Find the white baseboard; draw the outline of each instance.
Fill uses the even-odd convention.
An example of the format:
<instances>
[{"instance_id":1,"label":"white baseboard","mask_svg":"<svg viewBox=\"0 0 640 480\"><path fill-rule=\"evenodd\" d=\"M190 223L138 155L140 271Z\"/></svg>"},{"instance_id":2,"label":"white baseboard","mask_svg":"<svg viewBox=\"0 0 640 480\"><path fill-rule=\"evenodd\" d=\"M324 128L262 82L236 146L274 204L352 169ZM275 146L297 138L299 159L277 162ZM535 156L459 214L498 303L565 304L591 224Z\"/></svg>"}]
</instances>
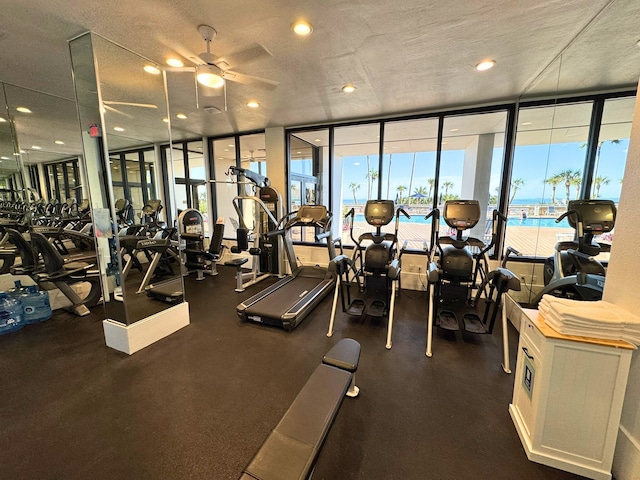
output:
<instances>
[{"instance_id":1,"label":"white baseboard","mask_svg":"<svg viewBox=\"0 0 640 480\"><path fill-rule=\"evenodd\" d=\"M187 302L182 302L130 325L126 325L109 319L103 320L103 327L107 346L130 355L168 336L189 324L189 310Z\"/></svg>"},{"instance_id":2,"label":"white baseboard","mask_svg":"<svg viewBox=\"0 0 640 480\"><path fill-rule=\"evenodd\" d=\"M618 434L615 453L613 461L612 473L617 480L634 480L640 478L640 443L630 433L626 428L620 426Z\"/></svg>"}]
</instances>

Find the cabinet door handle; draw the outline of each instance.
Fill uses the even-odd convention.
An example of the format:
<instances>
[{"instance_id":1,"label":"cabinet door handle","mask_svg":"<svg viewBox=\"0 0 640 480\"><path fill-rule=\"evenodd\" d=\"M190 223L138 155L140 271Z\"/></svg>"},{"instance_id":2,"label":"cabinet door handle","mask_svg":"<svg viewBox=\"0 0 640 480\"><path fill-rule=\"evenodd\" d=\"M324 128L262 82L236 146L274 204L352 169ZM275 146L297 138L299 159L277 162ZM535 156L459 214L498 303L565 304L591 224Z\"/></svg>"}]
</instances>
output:
<instances>
[{"instance_id":1,"label":"cabinet door handle","mask_svg":"<svg viewBox=\"0 0 640 480\"><path fill-rule=\"evenodd\" d=\"M530 355L527 347L522 347L522 349L524 353L530 360L534 360L534 357L531 355Z\"/></svg>"}]
</instances>

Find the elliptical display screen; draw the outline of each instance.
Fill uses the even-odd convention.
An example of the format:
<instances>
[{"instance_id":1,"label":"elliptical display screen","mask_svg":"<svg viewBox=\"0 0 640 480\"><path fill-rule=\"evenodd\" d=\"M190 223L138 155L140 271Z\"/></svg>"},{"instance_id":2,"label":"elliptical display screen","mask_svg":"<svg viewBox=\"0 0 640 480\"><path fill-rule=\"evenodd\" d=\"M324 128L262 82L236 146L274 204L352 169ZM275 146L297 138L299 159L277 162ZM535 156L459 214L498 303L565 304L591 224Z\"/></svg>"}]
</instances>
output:
<instances>
[{"instance_id":1,"label":"elliptical display screen","mask_svg":"<svg viewBox=\"0 0 640 480\"><path fill-rule=\"evenodd\" d=\"M582 221L584 232L589 233L604 233L612 231L615 225L616 209L614 202L610 200L576 200L568 202L568 211L574 210L576 214L567 216L568 224L576 230L578 220Z\"/></svg>"},{"instance_id":2,"label":"elliptical display screen","mask_svg":"<svg viewBox=\"0 0 640 480\"><path fill-rule=\"evenodd\" d=\"M472 228L478 223L481 214L479 202L475 200L454 200L445 202L443 217L449 227L463 230L466 229Z\"/></svg>"},{"instance_id":3,"label":"elliptical display screen","mask_svg":"<svg viewBox=\"0 0 640 480\"><path fill-rule=\"evenodd\" d=\"M383 226L390 223L394 216L394 209L395 205L393 200L369 200L366 204L364 212L364 217L368 224L375 226Z\"/></svg>"}]
</instances>

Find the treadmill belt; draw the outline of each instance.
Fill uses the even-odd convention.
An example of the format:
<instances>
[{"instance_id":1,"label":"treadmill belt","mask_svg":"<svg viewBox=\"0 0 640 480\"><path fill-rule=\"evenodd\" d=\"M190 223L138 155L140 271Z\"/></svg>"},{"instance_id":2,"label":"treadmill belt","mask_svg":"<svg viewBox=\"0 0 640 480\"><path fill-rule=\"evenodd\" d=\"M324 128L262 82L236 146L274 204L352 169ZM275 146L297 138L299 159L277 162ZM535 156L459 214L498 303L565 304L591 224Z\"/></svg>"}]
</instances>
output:
<instances>
[{"instance_id":1,"label":"treadmill belt","mask_svg":"<svg viewBox=\"0 0 640 480\"><path fill-rule=\"evenodd\" d=\"M247 308L247 314L252 315L256 315L261 317L280 318L317 286L324 281L324 279L298 276L259 301Z\"/></svg>"}]
</instances>

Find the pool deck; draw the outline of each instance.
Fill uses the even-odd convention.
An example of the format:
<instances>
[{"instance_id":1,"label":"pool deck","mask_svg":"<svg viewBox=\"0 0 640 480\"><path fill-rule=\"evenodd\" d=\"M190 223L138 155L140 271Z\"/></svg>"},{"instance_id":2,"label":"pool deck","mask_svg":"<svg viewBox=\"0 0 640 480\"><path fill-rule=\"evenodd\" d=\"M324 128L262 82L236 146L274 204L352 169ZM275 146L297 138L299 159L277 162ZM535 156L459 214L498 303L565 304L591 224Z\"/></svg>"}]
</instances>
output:
<instances>
[{"instance_id":1,"label":"pool deck","mask_svg":"<svg viewBox=\"0 0 640 480\"><path fill-rule=\"evenodd\" d=\"M511 246L525 255L532 255L546 257L553 253L555 244L559 241L573 240L574 230L570 228L543 228L508 225L505 242L505 246ZM428 239L431 229L431 225L428 221L424 224L405 222L400 224L398 234L400 246L406 240L408 249L420 250L424 249L424 244ZM372 231L372 227L365 222L354 222L354 238L365 232ZM393 232L394 222L382 228L383 232ZM343 233L343 240L345 244L352 243L348 237L348 230ZM441 230L440 235L446 235L448 230Z\"/></svg>"}]
</instances>

